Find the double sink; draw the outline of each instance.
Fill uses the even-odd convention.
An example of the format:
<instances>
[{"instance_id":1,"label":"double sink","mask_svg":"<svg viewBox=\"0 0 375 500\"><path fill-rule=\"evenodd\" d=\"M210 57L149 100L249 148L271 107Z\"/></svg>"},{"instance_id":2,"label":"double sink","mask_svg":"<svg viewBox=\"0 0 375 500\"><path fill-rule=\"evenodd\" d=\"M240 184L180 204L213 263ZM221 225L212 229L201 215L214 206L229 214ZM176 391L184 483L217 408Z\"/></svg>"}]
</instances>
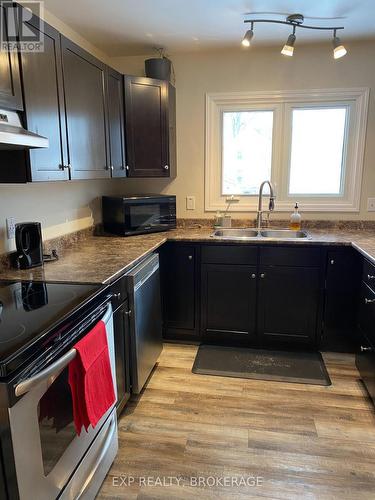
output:
<instances>
[{"instance_id":1,"label":"double sink","mask_svg":"<svg viewBox=\"0 0 375 500\"><path fill-rule=\"evenodd\" d=\"M311 237L307 231L297 230L297 231L286 229L267 229L245 228L221 228L215 230L211 236L213 238L225 240L225 239L232 240L257 240L261 239L268 240L292 240L311 239Z\"/></svg>"}]
</instances>

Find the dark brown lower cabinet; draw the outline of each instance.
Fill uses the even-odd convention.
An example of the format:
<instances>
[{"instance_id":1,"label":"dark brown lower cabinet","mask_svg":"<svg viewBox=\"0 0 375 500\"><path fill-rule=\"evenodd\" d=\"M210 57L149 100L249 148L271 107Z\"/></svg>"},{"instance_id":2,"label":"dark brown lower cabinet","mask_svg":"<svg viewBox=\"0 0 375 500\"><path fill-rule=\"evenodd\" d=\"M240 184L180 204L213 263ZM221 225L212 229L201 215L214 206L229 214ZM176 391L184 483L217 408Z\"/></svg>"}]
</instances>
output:
<instances>
[{"instance_id":1,"label":"dark brown lower cabinet","mask_svg":"<svg viewBox=\"0 0 375 500\"><path fill-rule=\"evenodd\" d=\"M350 247L345 247L329 250L327 254L326 265L326 276L325 295L324 312L322 336L320 344L320 348L327 351L354 352L357 348L358 342L355 334L357 326L358 309L357 306L361 277L361 267L362 259L358 252Z\"/></svg>"},{"instance_id":2,"label":"dark brown lower cabinet","mask_svg":"<svg viewBox=\"0 0 375 500\"><path fill-rule=\"evenodd\" d=\"M356 355L356 365L359 372L362 380L368 392L374 403L375 403L375 346L367 337L362 331L359 339L359 347L358 351Z\"/></svg>"},{"instance_id":3,"label":"dark brown lower cabinet","mask_svg":"<svg viewBox=\"0 0 375 500\"><path fill-rule=\"evenodd\" d=\"M181 244L172 242L167 244L161 249L160 256L161 284L162 290L163 320L163 338L184 339L196 340L199 334L198 327L198 300L199 292L197 288L199 259L198 258L199 249L194 245Z\"/></svg>"},{"instance_id":4,"label":"dark brown lower cabinet","mask_svg":"<svg viewBox=\"0 0 375 500\"><path fill-rule=\"evenodd\" d=\"M202 336L204 341L217 341L252 344L256 341L256 303L257 283L256 276L257 270L256 266L242 265L214 264L202 264L201 301L202 306L201 323Z\"/></svg>"},{"instance_id":5,"label":"dark brown lower cabinet","mask_svg":"<svg viewBox=\"0 0 375 500\"><path fill-rule=\"evenodd\" d=\"M295 344L307 344L311 346L316 346L319 315L321 273L319 268L279 266L269 266L261 269L259 274L258 333L260 345Z\"/></svg>"}]
</instances>

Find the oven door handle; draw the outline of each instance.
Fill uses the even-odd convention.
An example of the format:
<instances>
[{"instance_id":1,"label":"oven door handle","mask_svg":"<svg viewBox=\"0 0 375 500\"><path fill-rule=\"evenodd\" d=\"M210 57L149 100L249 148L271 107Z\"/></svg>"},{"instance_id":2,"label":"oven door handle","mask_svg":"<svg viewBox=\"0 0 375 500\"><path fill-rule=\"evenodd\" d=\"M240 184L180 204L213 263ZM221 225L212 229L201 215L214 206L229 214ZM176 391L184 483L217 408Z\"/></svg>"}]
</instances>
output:
<instances>
[{"instance_id":1,"label":"oven door handle","mask_svg":"<svg viewBox=\"0 0 375 500\"><path fill-rule=\"evenodd\" d=\"M50 385L54 382L64 368L75 358L77 353L76 349L73 348L51 365L36 375L19 383L15 389L15 395L18 397L24 395L41 382L47 379Z\"/></svg>"}]
</instances>

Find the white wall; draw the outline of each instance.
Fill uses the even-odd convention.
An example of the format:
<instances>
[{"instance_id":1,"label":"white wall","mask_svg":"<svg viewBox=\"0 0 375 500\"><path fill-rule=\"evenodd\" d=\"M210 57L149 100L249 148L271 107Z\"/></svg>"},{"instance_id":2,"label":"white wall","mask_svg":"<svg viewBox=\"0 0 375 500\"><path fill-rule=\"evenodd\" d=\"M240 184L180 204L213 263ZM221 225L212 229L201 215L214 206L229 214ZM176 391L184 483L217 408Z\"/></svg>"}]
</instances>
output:
<instances>
[{"instance_id":1,"label":"white wall","mask_svg":"<svg viewBox=\"0 0 375 500\"><path fill-rule=\"evenodd\" d=\"M312 45L297 45L293 59L280 56L280 47L253 47L249 50L224 50L212 52L179 54L172 57L176 73L177 103L177 123L178 177L174 182L130 180L127 184L129 191L162 189L166 193L178 194L178 217L212 217L213 213L204 213L204 153L205 93L210 92L241 91L358 87L370 87L370 104L360 213L336 214L309 213L306 217L324 219L375 219L375 213L367 213L366 208L367 197L375 195L375 95L372 91L375 87L375 41L347 43L348 55L340 60L334 61L332 57L332 48L329 40L326 44ZM111 58L111 65L123 72L138 75L143 74L143 62L146 57L137 57ZM196 195L196 211L186 211L185 206L185 195ZM241 217L249 217L248 213ZM285 218L285 213L279 216ZM241 215L236 212L236 217Z\"/></svg>"}]
</instances>

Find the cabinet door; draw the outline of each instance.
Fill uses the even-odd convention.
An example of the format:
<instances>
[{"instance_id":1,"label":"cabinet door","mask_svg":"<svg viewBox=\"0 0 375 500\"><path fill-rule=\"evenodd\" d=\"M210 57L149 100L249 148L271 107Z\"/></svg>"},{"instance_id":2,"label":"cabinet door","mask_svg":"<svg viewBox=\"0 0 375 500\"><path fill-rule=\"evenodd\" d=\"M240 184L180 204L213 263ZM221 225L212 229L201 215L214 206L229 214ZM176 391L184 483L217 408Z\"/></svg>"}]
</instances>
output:
<instances>
[{"instance_id":1,"label":"cabinet door","mask_svg":"<svg viewBox=\"0 0 375 500\"><path fill-rule=\"evenodd\" d=\"M112 177L126 177L126 166L124 140L124 101L123 76L111 68L107 68L106 74L107 92L108 125L109 139L109 152L111 173Z\"/></svg>"},{"instance_id":2,"label":"cabinet door","mask_svg":"<svg viewBox=\"0 0 375 500\"><path fill-rule=\"evenodd\" d=\"M107 156L107 135L105 91L105 65L69 40L62 36L62 55L64 82L67 126L69 163L71 168L71 179L97 179L110 177L109 160Z\"/></svg>"},{"instance_id":3,"label":"cabinet door","mask_svg":"<svg viewBox=\"0 0 375 500\"><path fill-rule=\"evenodd\" d=\"M129 169L129 177L169 177L168 151L169 143L169 132L167 120L167 108L168 104L167 93L167 83L163 81L139 77L125 76L125 112L127 147L127 165Z\"/></svg>"},{"instance_id":4,"label":"cabinet door","mask_svg":"<svg viewBox=\"0 0 375 500\"><path fill-rule=\"evenodd\" d=\"M68 163L66 139L66 129L61 60L60 37L59 32L47 24L42 22L44 38L44 52L25 52L21 53L21 59L27 127L30 131L49 138L49 147L41 149L30 149L29 154L32 181L59 180L69 180L69 168L64 168ZM40 20L34 17L28 23L34 31L40 29Z\"/></svg>"},{"instance_id":5,"label":"cabinet door","mask_svg":"<svg viewBox=\"0 0 375 500\"><path fill-rule=\"evenodd\" d=\"M327 255L326 282L323 339L322 337L321 347L326 350L350 352L355 352L356 344L356 339L357 309L356 304L358 300L361 267L360 264L361 259L357 251L350 248L330 250Z\"/></svg>"},{"instance_id":6,"label":"cabinet door","mask_svg":"<svg viewBox=\"0 0 375 500\"><path fill-rule=\"evenodd\" d=\"M172 333L175 329L187 331L192 335L196 326L196 277L195 272L196 264L196 250L194 246L175 244L172 243L163 248L160 255L160 261L163 307L163 319L164 333Z\"/></svg>"},{"instance_id":7,"label":"cabinet door","mask_svg":"<svg viewBox=\"0 0 375 500\"><path fill-rule=\"evenodd\" d=\"M279 266L264 267L260 270L259 289L258 322L259 340L263 345L272 344L277 345L278 342L303 343L312 345L316 343L316 335L319 309L320 289L320 269L316 268Z\"/></svg>"},{"instance_id":8,"label":"cabinet door","mask_svg":"<svg viewBox=\"0 0 375 500\"><path fill-rule=\"evenodd\" d=\"M23 104L19 66L19 57L17 51L10 51L0 50L0 108L3 108L15 110L23 110ZM8 21L5 7L1 7L1 15L2 29L4 34L4 38L7 39L8 35ZM12 23L12 19L9 19L9 23Z\"/></svg>"},{"instance_id":9,"label":"cabinet door","mask_svg":"<svg viewBox=\"0 0 375 500\"><path fill-rule=\"evenodd\" d=\"M130 396L130 365L129 367L130 353L129 338L128 301L126 301L113 313L114 329L115 359L116 367L117 403L117 408L118 414L121 412Z\"/></svg>"},{"instance_id":10,"label":"cabinet door","mask_svg":"<svg viewBox=\"0 0 375 500\"><path fill-rule=\"evenodd\" d=\"M202 333L205 340L242 342L251 344L256 338L256 295L257 283L255 266L240 265L202 264Z\"/></svg>"}]
</instances>

